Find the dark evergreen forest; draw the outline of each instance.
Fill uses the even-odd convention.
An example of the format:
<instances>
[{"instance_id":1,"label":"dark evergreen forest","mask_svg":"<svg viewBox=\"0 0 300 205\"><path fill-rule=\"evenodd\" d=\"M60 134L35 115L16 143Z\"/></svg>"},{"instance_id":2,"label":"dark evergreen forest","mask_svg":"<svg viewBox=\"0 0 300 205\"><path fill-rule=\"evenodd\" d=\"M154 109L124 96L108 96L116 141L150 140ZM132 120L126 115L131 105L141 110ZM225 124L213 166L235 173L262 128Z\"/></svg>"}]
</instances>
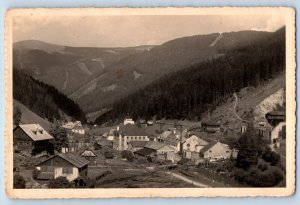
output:
<instances>
[{"instance_id":1,"label":"dark evergreen forest","mask_svg":"<svg viewBox=\"0 0 300 205\"><path fill-rule=\"evenodd\" d=\"M126 115L135 118L151 119L154 115L158 119L164 118L171 119L182 119L199 120L201 114L209 109L212 109L236 91L248 86L256 86L262 82L272 78L285 70L285 28L282 28L269 37L250 46L240 47L230 50L223 50L218 53L223 54L219 58L210 59L177 72L163 77L142 89L114 103L111 111L108 112L96 119L96 123L101 124L110 120L118 120L123 119Z\"/></svg>"},{"instance_id":2,"label":"dark evergreen forest","mask_svg":"<svg viewBox=\"0 0 300 205\"><path fill-rule=\"evenodd\" d=\"M37 80L23 73L18 69L13 69L13 98L19 101L35 113L44 118L47 118L52 123L54 119L58 120L62 120L63 116L62 112L75 119L85 122L85 115L79 106L79 105L62 93L60 92L54 87Z\"/></svg>"}]
</instances>

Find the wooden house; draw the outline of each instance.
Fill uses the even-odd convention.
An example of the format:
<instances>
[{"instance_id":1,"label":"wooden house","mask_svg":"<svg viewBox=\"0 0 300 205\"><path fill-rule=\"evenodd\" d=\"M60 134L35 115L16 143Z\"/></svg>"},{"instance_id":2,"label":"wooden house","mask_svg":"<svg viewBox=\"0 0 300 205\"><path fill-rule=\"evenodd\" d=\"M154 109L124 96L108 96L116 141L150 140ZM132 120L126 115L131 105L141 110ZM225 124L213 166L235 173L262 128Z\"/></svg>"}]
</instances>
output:
<instances>
[{"instance_id":1,"label":"wooden house","mask_svg":"<svg viewBox=\"0 0 300 205\"><path fill-rule=\"evenodd\" d=\"M87 148L85 149L79 153L80 157L81 157L87 160L88 162L89 160L89 165L95 165L96 163L96 158L97 156L93 150L89 148Z\"/></svg>"},{"instance_id":2,"label":"wooden house","mask_svg":"<svg viewBox=\"0 0 300 205\"><path fill-rule=\"evenodd\" d=\"M39 163L36 167L42 173L52 173L54 176L54 178L61 177L61 176L66 177L69 181L73 181L79 177L85 177L87 176L88 168L88 163L90 162L83 158L72 153L62 154L63 153L56 155L45 160Z\"/></svg>"},{"instance_id":3,"label":"wooden house","mask_svg":"<svg viewBox=\"0 0 300 205\"><path fill-rule=\"evenodd\" d=\"M157 160L155 159L156 155L156 151L152 149L147 148L143 148L143 149L138 150L134 152L134 154L135 158L140 159L138 158L143 158L150 162Z\"/></svg>"},{"instance_id":4,"label":"wooden house","mask_svg":"<svg viewBox=\"0 0 300 205\"><path fill-rule=\"evenodd\" d=\"M48 132L38 124L24 124L17 126L13 131L13 140L14 148L27 153L33 156L38 154L45 153L53 153L53 146L51 142L53 138Z\"/></svg>"}]
</instances>

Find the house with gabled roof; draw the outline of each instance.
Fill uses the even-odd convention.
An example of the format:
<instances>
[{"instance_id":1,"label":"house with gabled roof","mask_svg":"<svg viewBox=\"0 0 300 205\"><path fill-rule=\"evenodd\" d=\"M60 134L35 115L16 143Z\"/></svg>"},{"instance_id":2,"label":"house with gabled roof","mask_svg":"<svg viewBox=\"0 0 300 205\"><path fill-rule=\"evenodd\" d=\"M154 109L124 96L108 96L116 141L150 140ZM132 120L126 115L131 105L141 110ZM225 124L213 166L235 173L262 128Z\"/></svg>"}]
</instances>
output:
<instances>
[{"instance_id":1,"label":"house with gabled roof","mask_svg":"<svg viewBox=\"0 0 300 205\"><path fill-rule=\"evenodd\" d=\"M145 146L146 150L147 149L155 150L155 155L156 153L157 160L172 160L170 161L174 162L175 155L177 152L176 148L173 147L164 143L160 142L150 141Z\"/></svg>"},{"instance_id":2,"label":"house with gabled roof","mask_svg":"<svg viewBox=\"0 0 300 205\"><path fill-rule=\"evenodd\" d=\"M183 143L182 147L183 155L186 158L191 159L191 161L196 162L199 160L200 156L199 154L202 149L210 143L193 134L189 136L188 136Z\"/></svg>"},{"instance_id":3,"label":"house with gabled roof","mask_svg":"<svg viewBox=\"0 0 300 205\"><path fill-rule=\"evenodd\" d=\"M13 140L14 148L27 153L33 156L34 155L44 153L53 153L53 146L51 142L53 138L45 129L38 124L21 124L14 128L13 133Z\"/></svg>"},{"instance_id":4,"label":"house with gabled roof","mask_svg":"<svg viewBox=\"0 0 300 205\"><path fill-rule=\"evenodd\" d=\"M61 126L64 127L66 129L70 130L75 133L81 134L81 135L85 134L85 129L82 125L81 121L78 121L74 122L69 122Z\"/></svg>"},{"instance_id":5,"label":"house with gabled roof","mask_svg":"<svg viewBox=\"0 0 300 205\"><path fill-rule=\"evenodd\" d=\"M175 150L174 148L170 146L160 142L150 141L145 145L145 148L147 148L155 150L157 155L162 154L164 154L168 152L176 152L176 148Z\"/></svg>"},{"instance_id":6,"label":"house with gabled roof","mask_svg":"<svg viewBox=\"0 0 300 205\"><path fill-rule=\"evenodd\" d=\"M86 148L82 150L79 153L80 157L81 157L89 161L89 165L95 165L96 163L96 159L97 155L96 155L95 151L90 148Z\"/></svg>"},{"instance_id":7,"label":"house with gabled roof","mask_svg":"<svg viewBox=\"0 0 300 205\"><path fill-rule=\"evenodd\" d=\"M197 153L199 153L201 149L205 147L205 146L210 143L208 142L193 134L189 136L188 136L183 143L183 151L199 152Z\"/></svg>"},{"instance_id":8,"label":"house with gabled roof","mask_svg":"<svg viewBox=\"0 0 300 205\"><path fill-rule=\"evenodd\" d=\"M231 151L228 145L220 142L218 141L213 141L208 144L202 149L200 151L200 157L206 159L213 161L221 159L229 159L231 156Z\"/></svg>"},{"instance_id":9,"label":"house with gabled roof","mask_svg":"<svg viewBox=\"0 0 300 205\"><path fill-rule=\"evenodd\" d=\"M37 170L41 171L41 173L50 173L47 175L53 175L54 179L58 177L66 177L69 181L73 181L79 177L85 177L87 176L88 168L89 161L79 156L72 153L67 153L65 154L61 153L59 154L51 157L43 161L36 165Z\"/></svg>"},{"instance_id":10,"label":"house with gabled roof","mask_svg":"<svg viewBox=\"0 0 300 205\"><path fill-rule=\"evenodd\" d=\"M174 130L172 131L167 131L163 132L160 136L159 141L176 149L177 152L182 150L182 144L185 140L185 139L179 131Z\"/></svg>"}]
</instances>

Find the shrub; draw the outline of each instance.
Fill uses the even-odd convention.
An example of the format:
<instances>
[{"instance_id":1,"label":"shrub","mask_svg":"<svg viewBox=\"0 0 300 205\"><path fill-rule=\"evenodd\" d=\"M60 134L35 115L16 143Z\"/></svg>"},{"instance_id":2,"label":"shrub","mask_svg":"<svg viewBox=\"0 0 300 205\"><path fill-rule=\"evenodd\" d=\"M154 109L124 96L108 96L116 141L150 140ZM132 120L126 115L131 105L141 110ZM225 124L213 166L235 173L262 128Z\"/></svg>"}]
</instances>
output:
<instances>
[{"instance_id":1,"label":"shrub","mask_svg":"<svg viewBox=\"0 0 300 205\"><path fill-rule=\"evenodd\" d=\"M271 172L265 172L263 173L261 172L257 169L250 169L247 171L246 171L242 169L238 169L235 173L235 179L244 184L247 184L256 187L271 187L275 186L284 179L283 175L280 171L276 170L275 170ZM262 167L264 166L263 164Z\"/></svg>"},{"instance_id":2,"label":"shrub","mask_svg":"<svg viewBox=\"0 0 300 205\"><path fill-rule=\"evenodd\" d=\"M105 151L104 154L105 158L108 159L112 159L114 157L113 153L109 151Z\"/></svg>"},{"instance_id":3,"label":"shrub","mask_svg":"<svg viewBox=\"0 0 300 205\"><path fill-rule=\"evenodd\" d=\"M267 162L270 162L272 166L274 166L278 163L280 159L280 155L273 151L270 151L272 150L268 147L267 147L263 155L262 154L262 158Z\"/></svg>"},{"instance_id":4,"label":"shrub","mask_svg":"<svg viewBox=\"0 0 300 205\"><path fill-rule=\"evenodd\" d=\"M63 176L56 178L49 181L48 186L50 188L70 188L72 187L72 183L70 183L68 179L65 177L61 177Z\"/></svg>"},{"instance_id":5,"label":"shrub","mask_svg":"<svg viewBox=\"0 0 300 205\"><path fill-rule=\"evenodd\" d=\"M15 174L13 178L13 187L16 189L24 189L26 186L26 182L24 178L19 174Z\"/></svg>"},{"instance_id":6,"label":"shrub","mask_svg":"<svg viewBox=\"0 0 300 205\"><path fill-rule=\"evenodd\" d=\"M35 168L32 173L32 175L33 179L37 179L37 178L40 173L40 171L39 170Z\"/></svg>"},{"instance_id":7,"label":"shrub","mask_svg":"<svg viewBox=\"0 0 300 205\"><path fill-rule=\"evenodd\" d=\"M128 160L126 161L133 162L134 160L134 154L133 156L132 152L125 150L123 150L122 153L122 158L126 158Z\"/></svg>"},{"instance_id":8,"label":"shrub","mask_svg":"<svg viewBox=\"0 0 300 205\"><path fill-rule=\"evenodd\" d=\"M264 163L261 163L258 165L258 169L262 171L262 172L267 170L268 168L268 164Z\"/></svg>"}]
</instances>

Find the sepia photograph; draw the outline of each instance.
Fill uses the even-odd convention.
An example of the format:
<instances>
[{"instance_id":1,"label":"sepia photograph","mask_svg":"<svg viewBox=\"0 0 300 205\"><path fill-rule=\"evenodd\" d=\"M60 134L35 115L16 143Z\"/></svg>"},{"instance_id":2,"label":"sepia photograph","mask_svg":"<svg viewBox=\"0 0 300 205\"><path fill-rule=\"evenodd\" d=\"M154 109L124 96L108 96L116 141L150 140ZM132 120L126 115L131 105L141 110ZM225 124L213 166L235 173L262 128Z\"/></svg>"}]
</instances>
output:
<instances>
[{"instance_id":1,"label":"sepia photograph","mask_svg":"<svg viewBox=\"0 0 300 205\"><path fill-rule=\"evenodd\" d=\"M164 8L132 9L128 8L88 9L15 9L8 12L6 18L6 73L8 88L6 92L7 116L6 129L6 192L14 198L36 198L155 197L214 196L284 196L292 194L295 188L295 56L295 27L294 10L287 8L228 8Z\"/></svg>"}]
</instances>

